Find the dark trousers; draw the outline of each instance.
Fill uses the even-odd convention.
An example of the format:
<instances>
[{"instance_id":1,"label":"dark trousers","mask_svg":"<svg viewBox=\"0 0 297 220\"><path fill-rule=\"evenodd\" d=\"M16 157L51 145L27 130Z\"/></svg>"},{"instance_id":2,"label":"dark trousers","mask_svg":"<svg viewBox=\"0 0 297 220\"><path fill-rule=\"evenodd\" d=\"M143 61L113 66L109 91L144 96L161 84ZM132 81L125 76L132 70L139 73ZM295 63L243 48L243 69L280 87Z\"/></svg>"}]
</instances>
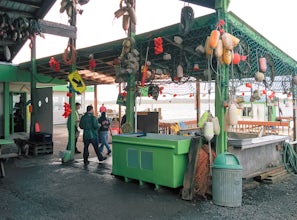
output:
<instances>
[{"instance_id":1,"label":"dark trousers","mask_svg":"<svg viewBox=\"0 0 297 220\"><path fill-rule=\"evenodd\" d=\"M93 147L98 158L98 160L102 160L103 156L102 155L99 151L98 144L98 138L94 138L92 139L85 139L83 140L84 144L84 148L83 155L84 161L87 161L89 156L89 150L88 148L91 143Z\"/></svg>"}]
</instances>

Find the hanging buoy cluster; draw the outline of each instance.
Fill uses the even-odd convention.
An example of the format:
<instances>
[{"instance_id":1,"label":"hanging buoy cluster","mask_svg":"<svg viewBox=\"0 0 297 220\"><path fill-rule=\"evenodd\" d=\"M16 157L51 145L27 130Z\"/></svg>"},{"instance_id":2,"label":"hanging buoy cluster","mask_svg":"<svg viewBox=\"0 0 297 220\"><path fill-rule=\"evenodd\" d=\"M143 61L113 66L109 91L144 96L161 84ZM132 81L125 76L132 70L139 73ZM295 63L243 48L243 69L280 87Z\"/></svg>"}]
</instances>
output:
<instances>
[{"instance_id":1,"label":"hanging buoy cluster","mask_svg":"<svg viewBox=\"0 0 297 220\"><path fill-rule=\"evenodd\" d=\"M219 135L220 133L220 125L217 117L211 116L213 115L209 112L211 111L207 111L203 113L198 122L198 127L203 129L203 135L208 142L215 136L213 135Z\"/></svg>"},{"instance_id":2,"label":"hanging buoy cluster","mask_svg":"<svg viewBox=\"0 0 297 220\"><path fill-rule=\"evenodd\" d=\"M226 33L222 27L226 23L222 20L221 19L217 25L216 29L212 30L209 36L208 35L205 41L204 50L207 58L211 58L214 55L220 62L222 64L230 65L231 63L236 64L240 63L241 57L238 53L234 53L234 48L238 45L240 41L238 38L231 34L227 32Z\"/></svg>"},{"instance_id":3,"label":"hanging buoy cluster","mask_svg":"<svg viewBox=\"0 0 297 220\"><path fill-rule=\"evenodd\" d=\"M237 104L234 102L230 102L232 103L228 104L228 107L225 113L224 118L224 130L227 132L231 131L230 130L230 126L233 126L238 124L238 112L237 114L238 109Z\"/></svg>"}]
</instances>

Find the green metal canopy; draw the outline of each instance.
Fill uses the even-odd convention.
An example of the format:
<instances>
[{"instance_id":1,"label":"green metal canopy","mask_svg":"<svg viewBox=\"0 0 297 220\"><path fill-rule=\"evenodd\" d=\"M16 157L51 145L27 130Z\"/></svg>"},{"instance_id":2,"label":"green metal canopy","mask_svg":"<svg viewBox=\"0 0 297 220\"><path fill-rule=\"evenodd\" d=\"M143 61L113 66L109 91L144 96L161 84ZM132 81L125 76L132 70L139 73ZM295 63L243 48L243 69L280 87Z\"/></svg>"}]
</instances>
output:
<instances>
[{"instance_id":1,"label":"green metal canopy","mask_svg":"<svg viewBox=\"0 0 297 220\"><path fill-rule=\"evenodd\" d=\"M217 61L213 58L210 64L204 53L199 52L196 48L200 45L204 46L206 38L217 25L217 13L214 13L194 19L191 30L185 35L179 35L179 23L156 30L138 35L135 37L140 55L140 65L144 64L147 52L149 53L147 58L151 63L150 67L154 72L157 79L173 78L176 73L176 68L180 63L184 68L184 81L188 80L192 77L199 78L205 81L205 70L210 68L212 73L212 79L214 79L217 72ZM234 79L238 85L247 82L255 82L254 75L259 70L258 59L263 56L267 59L268 67L265 76L265 82L269 87L273 86L275 91L279 91L283 90L284 82L289 85L292 76L296 74L297 70L297 62L273 44L247 24L232 12L227 12L225 19L229 28L229 32L241 40L239 45L233 49L240 54L246 56L246 61L242 61L237 65L229 65L228 68L234 75ZM87 85L105 84L114 83L116 76L114 68L114 60L121 54L123 38L112 42L93 46L77 50L77 67L84 79ZM69 72L69 67L62 62L62 54L57 54L52 56L61 63L60 71L56 71L50 68L48 63L51 57L47 57L37 60L37 73L44 74L56 78L66 80ZM154 52L154 38L162 37L164 53L157 55ZM93 71L89 71L89 55L92 54L97 64ZM30 69L32 63L28 62L20 65L22 69ZM182 38L182 43L178 44L174 40L177 36ZM163 54L170 54L172 59L168 60L163 58ZM193 71L193 64L199 64L199 71ZM137 79L140 80L140 75Z\"/></svg>"}]
</instances>

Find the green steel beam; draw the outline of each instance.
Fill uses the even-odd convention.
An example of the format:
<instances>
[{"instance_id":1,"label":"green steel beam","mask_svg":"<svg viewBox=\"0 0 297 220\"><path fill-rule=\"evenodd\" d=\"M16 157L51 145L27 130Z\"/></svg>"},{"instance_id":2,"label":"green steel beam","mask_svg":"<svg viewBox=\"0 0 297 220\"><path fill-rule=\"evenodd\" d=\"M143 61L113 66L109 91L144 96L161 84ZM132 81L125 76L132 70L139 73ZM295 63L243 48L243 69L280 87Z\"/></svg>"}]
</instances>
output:
<instances>
[{"instance_id":1,"label":"green steel beam","mask_svg":"<svg viewBox=\"0 0 297 220\"><path fill-rule=\"evenodd\" d=\"M68 86L66 83L65 85L61 85L53 86L53 91L56 92L68 92L69 90ZM87 85L85 93L86 92L94 92L94 86L88 86Z\"/></svg>"},{"instance_id":2,"label":"green steel beam","mask_svg":"<svg viewBox=\"0 0 297 220\"><path fill-rule=\"evenodd\" d=\"M31 81L31 72L30 72L26 70L21 70L17 67L19 66L0 64L0 67L1 77L0 81L7 82L25 82L30 83ZM36 73L36 75L34 76L37 83L45 84L60 85L67 83L63 80L53 78L48 76L42 75Z\"/></svg>"}]
</instances>

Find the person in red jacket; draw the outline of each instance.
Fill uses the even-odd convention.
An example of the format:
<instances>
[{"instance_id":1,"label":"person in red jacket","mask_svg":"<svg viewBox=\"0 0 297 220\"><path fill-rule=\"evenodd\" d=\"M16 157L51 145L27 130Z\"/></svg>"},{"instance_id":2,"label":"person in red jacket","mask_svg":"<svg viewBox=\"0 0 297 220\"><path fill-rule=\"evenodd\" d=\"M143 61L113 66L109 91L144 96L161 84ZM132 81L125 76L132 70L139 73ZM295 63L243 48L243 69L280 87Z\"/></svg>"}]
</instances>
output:
<instances>
[{"instance_id":1,"label":"person in red jacket","mask_svg":"<svg viewBox=\"0 0 297 220\"><path fill-rule=\"evenodd\" d=\"M100 113L108 111L107 110L106 108L103 103L99 110L100 112Z\"/></svg>"}]
</instances>

